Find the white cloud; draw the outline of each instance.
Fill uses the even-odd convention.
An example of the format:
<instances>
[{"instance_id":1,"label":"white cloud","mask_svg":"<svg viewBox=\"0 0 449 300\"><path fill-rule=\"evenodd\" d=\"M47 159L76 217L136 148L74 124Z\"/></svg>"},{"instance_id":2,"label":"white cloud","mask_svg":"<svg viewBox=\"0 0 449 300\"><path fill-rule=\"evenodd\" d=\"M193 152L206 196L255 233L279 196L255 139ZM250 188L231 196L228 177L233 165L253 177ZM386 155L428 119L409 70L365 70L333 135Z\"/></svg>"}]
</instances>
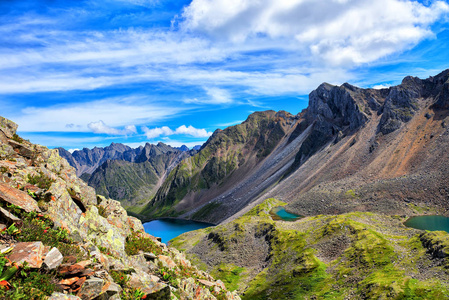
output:
<instances>
[{"instance_id":1,"label":"white cloud","mask_svg":"<svg viewBox=\"0 0 449 300\"><path fill-rule=\"evenodd\" d=\"M212 87L206 87L205 90L209 97L210 95L210 103L219 104L228 104L232 102L233 102L232 98L229 92L223 89Z\"/></svg>"},{"instance_id":2,"label":"white cloud","mask_svg":"<svg viewBox=\"0 0 449 300\"><path fill-rule=\"evenodd\" d=\"M449 10L448 4L442 1L433 1L428 7L416 1L388 0L328 0L307 1L301 0L193 0L185 9L179 22L179 30L125 28L117 30L91 31L66 31L55 25L67 20L55 18L22 18L0 25L1 41L13 38L17 44L32 44L41 46L10 48L0 45L0 94L83 90L88 90L139 83L156 82L170 85L189 85L203 88L206 95L203 99L196 94L183 102L221 105L239 102L235 88L243 93L269 95L278 95L290 93L307 94L325 80L338 84L356 78L349 70L355 65L373 62L390 54L397 53L412 47L424 39L434 37L430 26ZM142 5L153 5L158 0L114 0ZM83 128L87 130L86 124L99 117L83 122ZM102 117L105 123L113 127L117 126Z\"/></svg>"},{"instance_id":3,"label":"white cloud","mask_svg":"<svg viewBox=\"0 0 449 300\"><path fill-rule=\"evenodd\" d=\"M185 8L181 25L186 31L201 32L220 40L224 37L235 43L246 42L264 37L277 41L296 39L298 51L309 50L315 59L336 65L358 64L375 61L381 57L409 48L426 38L434 36L429 26L449 10L449 5L442 1L433 1L429 7L415 1L387 0L376 0L331 1L325 0L310 1L296 0L193 0L191 4Z\"/></svg>"},{"instance_id":4,"label":"white cloud","mask_svg":"<svg viewBox=\"0 0 449 300\"><path fill-rule=\"evenodd\" d=\"M187 128L184 124L176 129L175 134L182 134L189 135L195 137L209 137L214 132L208 132L204 129L197 129L190 125Z\"/></svg>"},{"instance_id":5,"label":"white cloud","mask_svg":"<svg viewBox=\"0 0 449 300\"><path fill-rule=\"evenodd\" d=\"M100 131L111 134L123 134L124 131L131 133L136 131L135 126L128 124L136 124L140 125L171 118L183 110L181 107L175 107L151 102L144 96L134 96L123 98L110 98L81 103L74 103L44 107L28 107L7 116L20 125L19 129L22 131L38 132L52 131L79 132L88 132L94 130ZM101 123L97 122L92 123L93 120L102 120ZM124 127L124 129L118 130L113 128Z\"/></svg>"},{"instance_id":6,"label":"white cloud","mask_svg":"<svg viewBox=\"0 0 449 300\"><path fill-rule=\"evenodd\" d=\"M144 132L147 138L151 139L157 137L162 136L160 135L165 135L165 136L174 134L174 131L169 128L170 127L165 126L158 128L149 129L149 128L144 126L142 129Z\"/></svg>"},{"instance_id":7,"label":"white cloud","mask_svg":"<svg viewBox=\"0 0 449 300\"><path fill-rule=\"evenodd\" d=\"M370 88L374 89L386 89L390 87L391 87L391 85L379 84L380 85L375 85Z\"/></svg>"},{"instance_id":8,"label":"white cloud","mask_svg":"<svg viewBox=\"0 0 449 300\"><path fill-rule=\"evenodd\" d=\"M111 127L107 125L101 120L100 120L96 122L92 122L87 125L88 128L92 130L92 132L101 134L102 133L112 135L125 135L136 134L137 130L135 125L128 125L123 129L118 129Z\"/></svg>"},{"instance_id":9,"label":"white cloud","mask_svg":"<svg viewBox=\"0 0 449 300\"><path fill-rule=\"evenodd\" d=\"M76 148L74 149L68 149L67 151L71 153L75 152L73 151L78 151L81 149Z\"/></svg>"},{"instance_id":10,"label":"white cloud","mask_svg":"<svg viewBox=\"0 0 449 300\"><path fill-rule=\"evenodd\" d=\"M190 125L188 127L184 125L179 126L176 130L173 130L166 126L149 129L148 127L144 126L142 128L147 138L152 139L160 136L179 135L188 135L194 137L209 137L214 132L209 132L204 129L198 129Z\"/></svg>"}]
</instances>

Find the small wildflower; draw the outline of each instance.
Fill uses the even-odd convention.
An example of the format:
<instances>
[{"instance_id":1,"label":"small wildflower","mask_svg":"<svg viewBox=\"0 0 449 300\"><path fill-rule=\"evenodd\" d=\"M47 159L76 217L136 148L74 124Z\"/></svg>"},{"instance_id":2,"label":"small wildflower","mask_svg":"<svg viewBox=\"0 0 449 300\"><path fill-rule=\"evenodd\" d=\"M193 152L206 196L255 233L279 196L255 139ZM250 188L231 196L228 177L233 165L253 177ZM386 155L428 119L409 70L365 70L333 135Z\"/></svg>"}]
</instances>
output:
<instances>
[{"instance_id":1,"label":"small wildflower","mask_svg":"<svg viewBox=\"0 0 449 300\"><path fill-rule=\"evenodd\" d=\"M47 233L47 230L42 231L45 233Z\"/></svg>"}]
</instances>

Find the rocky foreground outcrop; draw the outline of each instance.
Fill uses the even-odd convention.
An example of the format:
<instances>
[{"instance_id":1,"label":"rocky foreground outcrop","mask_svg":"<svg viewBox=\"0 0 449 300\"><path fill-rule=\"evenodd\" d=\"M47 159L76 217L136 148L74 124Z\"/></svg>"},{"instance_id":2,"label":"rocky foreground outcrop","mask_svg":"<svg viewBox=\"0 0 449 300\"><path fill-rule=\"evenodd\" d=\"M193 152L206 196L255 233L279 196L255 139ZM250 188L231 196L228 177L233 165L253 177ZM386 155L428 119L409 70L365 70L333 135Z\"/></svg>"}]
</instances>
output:
<instances>
[{"instance_id":1,"label":"rocky foreground outcrop","mask_svg":"<svg viewBox=\"0 0 449 300\"><path fill-rule=\"evenodd\" d=\"M208 274L191 265L182 253L161 243L159 239L145 233L141 221L128 215L119 202L97 195L94 190L77 177L74 168L58 155L58 150L32 144L20 138L16 133L17 125L0 116L0 226L2 230L0 237L0 299L194 299L239 299L238 294L229 292L220 281L216 281Z\"/></svg>"}]
</instances>

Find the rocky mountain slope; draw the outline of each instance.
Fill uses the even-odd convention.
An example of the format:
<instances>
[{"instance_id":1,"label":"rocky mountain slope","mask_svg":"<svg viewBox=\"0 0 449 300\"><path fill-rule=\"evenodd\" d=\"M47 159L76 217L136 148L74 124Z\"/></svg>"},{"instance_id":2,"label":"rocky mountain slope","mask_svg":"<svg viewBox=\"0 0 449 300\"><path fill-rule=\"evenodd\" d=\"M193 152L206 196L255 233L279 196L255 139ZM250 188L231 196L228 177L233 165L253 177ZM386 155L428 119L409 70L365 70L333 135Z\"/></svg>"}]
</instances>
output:
<instances>
[{"instance_id":1,"label":"rocky mountain slope","mask_svg":"<svg viewBox=\"0 0 449 300\"><path fill-rule=\"evenodd\" d=\"M285 112L264 111L251 114L246 121L239 125L216 131L203 146L196 155L183 161L172 171L155 196L142 212L143 217L151 218L161 216L174 216L189 217L211 222L216 222L234 214L245 206L253 198L266 188L275 183L290 166L294 159L300 138L292 143L289 139L301 123L298 117Z\"/></svg>"},{"instance_id":2,"label":"rocky mountain slope","mask_svg":"<svg viewBox=\"0 0 449 300\"><path fill-rule=\"evenodd\" d=\"M332 87L329 94L322 90L323 86L311 93L309 107L315 107L317 102L323 107L322 111L309 108L305 115L310 121L328 119L326 112L329 108L333 113L331 121L336 119L338 110L330 104L333 90L342 90L353 98L359 100L354 102L359 109L358 115L363 115L364 123L357 130L351 125L360 123L350 121L350 125L334 129L335 134L330 130L326 131L328 138L310 148L310 154L306 155L308 147L303 144L295 159L295 169L278 184L254 202L258 203L271 196L289 203L288 209L302 215L312 215L326 213L334 214L355 211L367 211L391 214L402 214L415 215L430 210L446 215L449 208L448 172L449 168L449 154L446 150L449 145L448 111L449 95L449 69L435 76L424 80L406 76L401 85L381 90L365 90L345 85L341 87ZM316 127L321 121L315 121L312 126Z\"/></svg>"},{"instance_id":3,"label":"rocky mountain slope","mask_svg":"<svg viewBox=\"0 0 449 300\"><path fill-rule=\"evenodd\" d=\"M190 259L224 282L228 288L237 288L242 295L242 299L447 299L449 294L449 278L448 274L449 258L449 234L445 232L428 232L407 228L402 224L404 217L362 212L354 212L338 215L320 215L301 219L294 222L273 221L270 216L270 212L273 207L287 204L273 199L268 199L239 218L226 224L185 233L172 241L172 245L184 251Z\"/></svg>"},{"instance_id":4,"label":"rocky mountain slope","mask_svg":"<svg viewBox=\"0 0 449 300\"><path fill-rule=\"evenodd\" d=\"M324 83L309 94L309 107L296 116L283 112L261 112L253 114L244 123L214 133L196 156L184 161L173 170L144 211L147 217L168 216L178 216L217 223L240 216L267 198L276 198L289 203L288 209L301 215L330 214L358 211L367 211L394 214L417 214L430 209L444 214L449 207L448 172L449 153L445 150L449 144L448 116L449 86L449 70L424 80L407 76L400 85L380 90L358 88L346 83L339 87Z\"/></svg>"},{"instance_id":5,"label":"rocky mountain slope","mask_svg":"<svg viewBox=\"0 0 449 300\"><path fill-rule=\"evenodd\" d=\"M129 216L119 202L97 195L94 190L76 176L75 169L59 156L57 149L50 150L40 145L34 145L16 135L17 125L0 116L0 299L180 299L239 299L238 294L227 291L221 281L216 281L208 274L191 265L182 253L161 243L159 239L145 233L141 221Z\"/></svg>"},{"instance_id":6,"label":"rocky mountain slope","mask_svg":"<svg viewBox=\"0 0 449 300\"><path fill-rule=\"evenodd\" d=\"M89 186L94 187L97 193L120 201L125 208L131 211L138 212L141 210L141 206L147 203L154 195L171 170L183 159L195 154L197 150L190 150L185 146L178 149L162 143L154 145L148 143L144 146L134 149L122 144L118 144L112 143L110 146L103 148L84 149L79 151L74 151L72 155L67 151L61 148L58 149L71 165L77 169L77 174L82 173L81 178L87 182ZM92 171L92 175L87 173Z\"/></svg>"}]
</instances>

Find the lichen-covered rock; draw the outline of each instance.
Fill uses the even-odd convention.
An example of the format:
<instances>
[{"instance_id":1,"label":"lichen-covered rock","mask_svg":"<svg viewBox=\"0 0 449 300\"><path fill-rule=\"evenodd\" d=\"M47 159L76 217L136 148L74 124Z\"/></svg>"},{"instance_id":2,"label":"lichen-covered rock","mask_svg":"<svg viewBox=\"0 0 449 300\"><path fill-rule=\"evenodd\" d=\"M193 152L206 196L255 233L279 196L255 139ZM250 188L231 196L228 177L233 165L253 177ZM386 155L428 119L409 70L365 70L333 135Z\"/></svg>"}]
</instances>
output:
<instances>
[{"instance_id":1,"label":"lichen-covered rock","mask_svg":"<svg viewBox=\"0 0 449 300\"><path fill-rule=\"evenodd\" d=\"M62 227L68 229L70 233L79 232L83 237L87 235L87 231L85 228L79 227L80 220L82 212L81 208L75 203L68 193L66 184L62 179L58 178L57 181L52 184L48 192L51 195L47 210L45 213L49 216L58 227Z\"/></svg>"},{"instance_id":2,"label":"lichen-covered rock","mask_svg":"<svg viewBox=\"0 0 449 300\"><path fill-rule=\"evenodd\" d=\"M71 295L55 292L47 299L50 300L80 300L82 299L77 296Z\"/></svg>"},{"instance_id":3,"label":"lichen-covered rock","mask_svg":"<svg viewBox=\"0 0 449 300\"><path fill-rule=\"evenodd\" d=\"M14 149L8 144L4 143L0 143L0 159L6 159L12 157L15 153Z\"/></svg>"},{"instance_id":4,"label":"lichen-covered rock","mask_svg":"<svg viewBox=\"0 0 449 300\"><path fill-rule=\"evenodd\" d=\"M91 277L93 278L88 279L85 281L77 295L79 297L84 300L88 300L93 299L97 297L102 293L102 289L104 284L104 280L99 278Z\"/></svg>"},{"instance_id":5,"label":"lichen-covered rock","mask_svg":"<svg viewBox=\"0 0 449 300\"><path fill-rule=\"evenodd\" d=\"M165 267L171 269L176 268L177 265L176 264L170 257L164 255L160 255L159 254L158 259L162 264Z\"/></svg>"},{"instance_id":6,"label":"lichen-covered rock","mask_svg":"<svg viewBox=\"0 0 449 300\"><path fill-rule=\"evenodd\" d=\"M94 206L90 206L84 214L80 217L78 225L82 232L88 232L88 239L96 241L97 245L108 249L112 255L123 256L124 252L125 242L128 230L129 230L126 225L118 227L108 222L108 220L102 217L98 213L98 209Z\"/></svg>"},{"instance_id":7,"label":"lichen-covered rock","mask_svg":"<svg viewBox=\"0 0 449 300\"><path fill-rule=\"evenodd\" d=\"M144 231L144 228L142 222L138 219L134 217L130 216L128 216L127 222L132 230L137 231Z\"/></svg>"},{"instance_id":8,"label":"lichen-covered rock","mask_svg":"<svg viewBox=\"0 0 449 300\"><path fill-rule=\"evenodd\" d=\"M203 300L209 300L216 299L211 293L208 288L195 282L196 281L192 278L182 279L179 288L179 292L181 296L181 299L188 299L189 295L195 295L194 299Z\"/></svg>"},{"instance_id":9,"label":"lichen-covered rock","mask_svg":"<svg viewBox=\"0 0 449 300\"><path fill-rule=\"evenodd\" d=\"M38 206L36 201L32 198L26 193L17 189L13 188L7 184L0 182L0 200L16 205L24 209L25 211L30 212L32 211L39 212L41 211Z\"/></svg>"},{"instance_id":10,"label":"lichen-covered rock","mask_svg":"<svg viewBox=\"0 0 449 300\"><path fill-rule=\"evenodd\" d=\"M9 138L13 138L14 134L16 134L16 133L18 126L17 124L12 121L0 116L0 130Z\"/></svg>"},{"instance_id":11,"label":"lichen-covered rock","mask_svg":"<svg viewBox=\"0 0 449 300\"><path fill-rule=\"evenodd\" d=\"M164 300L168 299L167 300L171 299L171 294L170 287L167 285L163 283L158 282L153 285L144 287L140 290L144 293L145 297L146 295L145 299Z\"/></svg>"},{"instance_id":12,"label":"lichen-covered rock","mask_svg":"<svg viewBox=\"0 0 449 300\"><path fill-rule=\"evenodd\" d=\"M34 151L25 145L21 143L11 140L9 140L9 142L10 146L22 156L27 158L29 159L33 158L34 154Z\"/></svg>"},{"instance_id":13,"label":"lichen-covered rock","mask_svg":"<svg viewBox=\"0 0 449 300\"><path fill-rule=\"evenodd\" d=\"M17 223L21 221L18 217L14 216L13 214L6 210L1 207L0 208L0 219L5 220L10 224L13 223Z\"/></svg>"}]
</instances>

